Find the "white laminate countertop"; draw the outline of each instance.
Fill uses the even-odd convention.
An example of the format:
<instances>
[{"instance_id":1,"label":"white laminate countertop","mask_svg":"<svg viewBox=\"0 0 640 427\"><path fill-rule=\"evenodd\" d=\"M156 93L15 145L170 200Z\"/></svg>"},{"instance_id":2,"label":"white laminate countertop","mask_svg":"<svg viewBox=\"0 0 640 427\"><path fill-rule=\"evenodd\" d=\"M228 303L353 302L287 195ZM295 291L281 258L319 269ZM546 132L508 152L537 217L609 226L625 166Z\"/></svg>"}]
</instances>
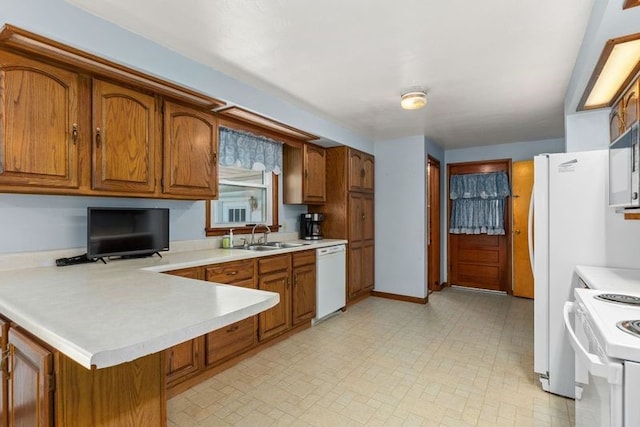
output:
<instances>
[{"instance_id":1,"label":"white laminate countertop","mask_svg":"<svg viewBox=\"0 0 640 427\"><path fill-rule=\"evenodd\" d=\"M621 292L640 291L640 269L616 268L587 266L579 265L574 269L578 275L585 283L589 288L602 291Z\"/></svg>"},{"instance_id":2,"label":"white laminate countertop","mask_svg":"<svg viewBox=\"0 0 640 427\"><path fill-rule=\"evenodd\" d=\"M277 304L280 297L275 293L218 284L157 273L178 269L318 248L347 243L343 240L324 240L302 247L258 252L235 249L212 249L165 254L148 258L109 261L106 265L100 262L62 267L42 267L0 271L0 313L86 368L102 368L113 366L145 356L220 328L263 311Z\"/></svg>"}]
</instances>

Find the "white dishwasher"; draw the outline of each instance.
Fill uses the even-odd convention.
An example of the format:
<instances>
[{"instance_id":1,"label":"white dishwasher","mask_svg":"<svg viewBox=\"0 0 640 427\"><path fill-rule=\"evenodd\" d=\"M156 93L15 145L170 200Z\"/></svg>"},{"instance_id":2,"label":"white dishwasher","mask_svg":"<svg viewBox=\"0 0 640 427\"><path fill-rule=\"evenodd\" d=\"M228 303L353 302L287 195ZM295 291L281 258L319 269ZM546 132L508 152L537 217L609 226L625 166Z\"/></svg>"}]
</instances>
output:
<instances>
[{"instance_id":1,"label":"white dishwasher","mask_svg":"<svg viewBox=\"0 0 640 427\"><path fill-rule=\"evenodd\" d=\"M316 316L311 323L315 324L344 308L346 304L346 246L342 244L321 248L316 250L317 263L316 278Z\"/></svg>"}]
</instances>

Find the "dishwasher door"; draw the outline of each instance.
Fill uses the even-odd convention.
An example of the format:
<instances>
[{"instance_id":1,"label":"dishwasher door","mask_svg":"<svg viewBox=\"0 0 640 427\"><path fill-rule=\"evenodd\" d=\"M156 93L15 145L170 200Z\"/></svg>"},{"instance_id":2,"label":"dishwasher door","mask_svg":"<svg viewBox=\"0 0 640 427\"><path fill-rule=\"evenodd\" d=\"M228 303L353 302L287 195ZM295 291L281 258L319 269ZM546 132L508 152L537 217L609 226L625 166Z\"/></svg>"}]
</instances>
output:
<instances>
[{"instance_id":1,"label":"dishwasher door","mask_svg":"<svg viewBox=\"0 0 640 427\"><path fill-rule=\"evenodd\" d=\"M316 274L316 315L312 323L314 324L330 316L345 307L346 303L346 245L337 245L321 248L316 250L317 265Z\"/></svg>"}]
</instances>

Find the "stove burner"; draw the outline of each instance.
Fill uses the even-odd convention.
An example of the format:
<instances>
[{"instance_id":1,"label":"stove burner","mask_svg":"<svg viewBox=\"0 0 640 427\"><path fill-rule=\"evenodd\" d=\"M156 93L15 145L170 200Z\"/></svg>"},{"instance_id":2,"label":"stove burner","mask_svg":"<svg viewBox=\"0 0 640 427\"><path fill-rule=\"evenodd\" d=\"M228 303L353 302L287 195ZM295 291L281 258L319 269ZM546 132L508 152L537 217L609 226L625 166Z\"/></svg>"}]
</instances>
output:
<instances>
[{"instance_id":1,"label":"stove burner","mask_svg":"<svg viewBox=\"0 0 640 427\"><path fill-rule=\"evenodd\" d=\"M612 302L617 303L635 305L640 305L640 297L633 296L621 294L614 294L609 293L605 294L599 294L594 297L607 302Z\"/></svg>"},{"instance_id":2,"label":"stove burner","mask_svg":"<svg viewBox=\"0 0 640 427\"><path fill-rule=\"evenodd\" d=\"M628 320L624 321L616 322L616 326L623 331L640 338L640 320Z\"/></svg>"}]
</instances>

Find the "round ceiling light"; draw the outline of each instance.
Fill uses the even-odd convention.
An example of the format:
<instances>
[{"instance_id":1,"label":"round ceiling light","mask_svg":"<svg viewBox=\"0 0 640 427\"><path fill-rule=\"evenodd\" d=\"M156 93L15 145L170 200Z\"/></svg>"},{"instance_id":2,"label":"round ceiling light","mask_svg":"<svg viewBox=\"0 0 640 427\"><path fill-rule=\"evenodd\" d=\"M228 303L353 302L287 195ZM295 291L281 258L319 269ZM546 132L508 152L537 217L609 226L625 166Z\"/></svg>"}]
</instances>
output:
<instances>
[{"instance_id":1,"label":"round ceiling light","mask_svg":"<svg viewBox=\"0 0 640 427\"><path fill-rule=\"evenodd\" d=\"M422 108L426 106L427 102L426 91L423 89L418 88L414 88L409 90L402 93L401 98L401 108L408 110L414 110Z\"/></svg>"}]
</instances>

